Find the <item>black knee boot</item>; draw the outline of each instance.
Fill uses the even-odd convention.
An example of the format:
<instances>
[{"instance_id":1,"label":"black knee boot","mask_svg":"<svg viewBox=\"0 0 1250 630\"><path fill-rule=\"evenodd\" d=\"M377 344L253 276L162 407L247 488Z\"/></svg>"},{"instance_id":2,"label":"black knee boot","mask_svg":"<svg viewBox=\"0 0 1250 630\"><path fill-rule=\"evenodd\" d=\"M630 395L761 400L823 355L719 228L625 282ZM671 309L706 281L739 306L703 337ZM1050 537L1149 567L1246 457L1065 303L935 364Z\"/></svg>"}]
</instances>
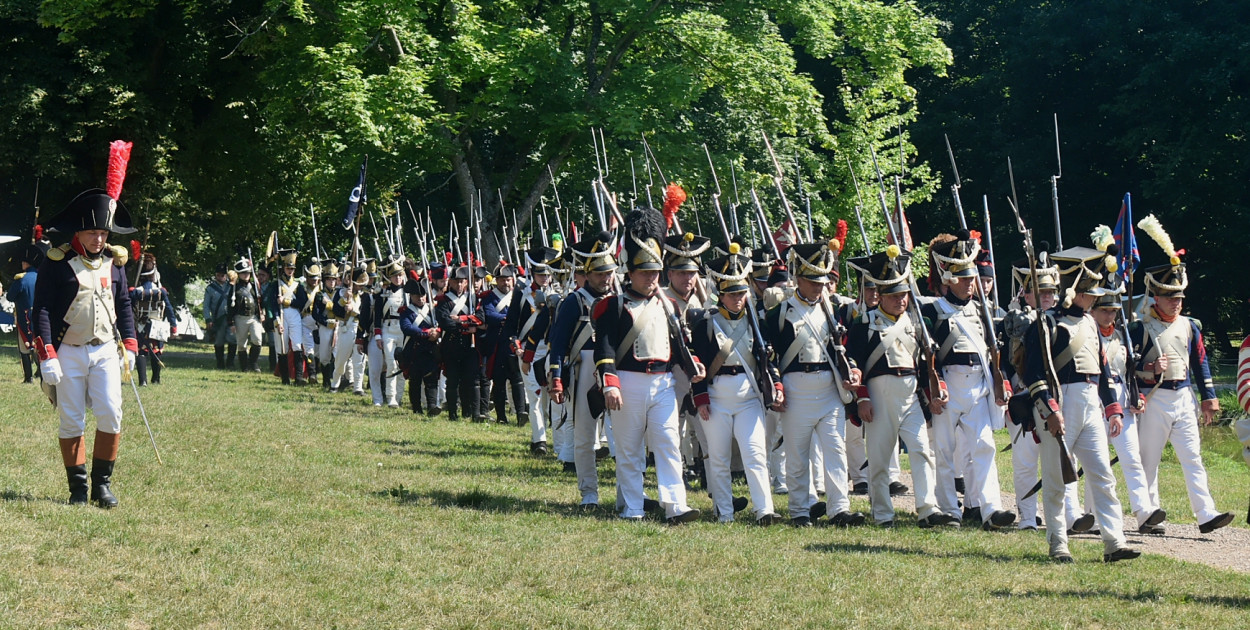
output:
<instances>
[{"instance_id":1,"label":"black knee boot","mask_svg":"<svg viewBox=\"0 0 1250 630\"><path fill-rule=\"evenodd\" d=\"M235 367L235 358L237 351L237 344L232 344L228 347L228 351L226 357L226 364L225 368L232 371Z\"/></svg>"},{"instance_id":2,"label":"black knee boot","mask_svg":"<svg viewBox=\"0 0 1250 630\"><path fill-rule=\"evenodd\" d=\"M91 500L96 502L101 507L106 509L118 506L118 501L111 491L110 482L115 462L96 458L93 462L91 474Z\"/></svg>"},{"instance_id":3,"label":"black knee boot","mask_svg":"<svg viewBox=\"0 0 1250 630\"><path fill-rule=\"evenodd\" d=\"M135 369L137 373L139 386L145 386L148 384L147 369L148 360L146 352L141 354L136 358L135 365Z\"/></svg>"},{"instance_id":4,"label":"black knee boot","mask_svg":"<svg viewBox=\"0 0 1250 630\"><path fill-rule=\"evenodd\" d=\"M218 370L225 369L225 359L224 357L225 345L215 345L214 347L216 362L216 366Z\"/></svg>"},{"instance_id":5,"label":"black knee boot","mask_svg":"<svg viewBox=\"0 0 1250 630\"><path fill-rule=\"evenodd\" d=\"M253 346L249 351L247 363L249 370L255 373L259 373L260 369L258 364L261 348L257 346Z\"/></svg>"},{"instance_id":6,"label":"black knee boot","mask_svg":"<svg viewBox=\"0 0 1250 630\"><path fill-rule=\"evenodd\" d=\"M268 351L267 355L268 359L268 363L270 372L274 371L276 367L277 360L277 356L274 349L272 345L268 345Z\"/></svg>"},{"instance_id":7,"label":"black knee boot","mask_svg":"<svg viewBox=\"0 0 1250 630\"><path fill-rule=\"evenodd\" d=\"M333 364L328 365L322 365L321 370L324 390L329 391L331 387L331 382L333 370Z\"/></svg>"},{"instance_id":8,"label":"black knee boot","mask_svg":"<svg viewBox=\"0 0 1250 630\"><path fill-rule=\"evenodd\" d=\"M69 505L83 505L87 503L88 499L88 473L85 465L68 466L66 469L70 494Z\"/></svg>"},{"instance_id":9,"label":"black knee boot","mask_svg":"<svg viewBox=\"0 0 1250 630\"><path fill-rule=\"evenodd\" d=\"M437 379L432 383L427 382L424 386L424 393L426 401L426 413L431 416L438 416L442 411L437 404Z\"/></svg>"},{"instance_id":10,"label":"black knee boot","mask_svg":"<svg viewBox=\"0 0 1250 630\"><path fill-rule=\"evenodd\" d=\"M158 384L162 381L160 380L162 366L159 357L154 354L150 354L150 360L152 372L151 382L154 384Z\"/></svg>"},{"instance_id":11,"label":"black knee boot","mask_svg":"<svg viewBox=\"0 0 1250 630\"><path fill-rule=\"evenodd\" d=\"M249 371L249 350L242 345L238 345L238 360L240 373Z\"/></svg>"},{"instance_id":12,"label":"black knee boot","mask_svg":"<svg viewBox=\"0 0 1250 630\"><path fill-rule=\"evenodd\" d=\"M307 384L306 372L306 364L304 352L300 351L294 352L295 384L298 386L302 386Z\"/></svg>"},{"instance_id":13,"label":"black knee boot","mask_svg":"<svg viewBox=\"0 0 1250 630\"><path fill-rule=\"evenodd\" d=\"M290 366L286 355L279 355L277 362L277 369L284 385L289 385L291 381Z\"/></svg>"},{"instance_id":14,"label":"black knee boot","mask_svg":"<svg viewBox=\"0 0 1250 630\"><path fill-rule=\"evenodd\" d=\"M33 378L32 363L31 354L20 354L21 358L23 373L23 383L31 383Z\"/></svg>"}]
</instances>

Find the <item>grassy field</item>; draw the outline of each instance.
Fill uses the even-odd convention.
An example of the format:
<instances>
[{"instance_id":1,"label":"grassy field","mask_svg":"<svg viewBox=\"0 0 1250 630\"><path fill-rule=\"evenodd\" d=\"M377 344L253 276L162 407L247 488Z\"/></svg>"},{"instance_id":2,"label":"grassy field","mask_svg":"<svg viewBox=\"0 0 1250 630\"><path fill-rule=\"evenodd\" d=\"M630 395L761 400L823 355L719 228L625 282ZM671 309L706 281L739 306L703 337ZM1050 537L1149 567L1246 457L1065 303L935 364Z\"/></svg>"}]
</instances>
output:
<instances>
[{"instance_id":1,"label":"grassy field","mask_svg":"<svg viewBox=\"0 0 1250 630\"><path fill-rule=\"evenodd\" d=\"M704 522L678 528L579 515L574 480L551 459L528 456L528 429L427 420L408 412L366 407L359 398L281 387L273 377L210 371L211 355L172 359L163 384L141 390L166 465L158 466L129 389L126 393L126 428L114 486L122 505L113 511L67 506L52 410L31 385L0 388L0 532L0 627L216 628L259 627L736 627L1242 627L1250 598L1250 577L1150 555L1132 563L1103 565L1098 542L1074 541L1077 565L1053 566L1040 533L918 530L908 516L895 531L772 528ZM1243 511L1248 483L1236 444L1212 433L1206 444L1213 493L1222 508ZM1177 465L1171 459L1164 471L1165 505L1176 521L1189 520ZM0 381L16 384L21 373L10 343L1 354ZM609 509L614 492L612 464L601 464L601 493ZM691 504L709 511L707 494L695 491ZM1009 457L1004 456L1003 483L1010 490Z\"/></svg>"}]
</instances>

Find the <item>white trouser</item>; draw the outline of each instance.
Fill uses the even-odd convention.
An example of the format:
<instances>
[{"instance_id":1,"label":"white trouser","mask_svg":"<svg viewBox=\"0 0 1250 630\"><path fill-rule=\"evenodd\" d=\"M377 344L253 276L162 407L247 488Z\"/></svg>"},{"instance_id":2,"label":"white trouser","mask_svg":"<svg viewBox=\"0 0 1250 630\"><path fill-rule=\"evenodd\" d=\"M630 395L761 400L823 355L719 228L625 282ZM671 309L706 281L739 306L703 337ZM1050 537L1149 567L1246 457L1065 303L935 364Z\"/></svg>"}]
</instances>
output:
<instances>
[{"instance_id":1,"label":"white trouser","mask_svg":"<svg viewBox=\"0 0 1250 630\"><path fill-rule=\"evenodd\" d=\"M401 405L405 387L405 379L395 358L396 351L402 350L404 343L404 336L397 321L389 321L383 326L382 341L382 351L384 367L386 375L384 398L387 405Z\"/></svg>"},{"instance_id":2,"label":"white trouser","mask_svg":"<svg viewBox=\"0 0 1250 630\"><path fill-rule=\"evenodd\" d=\"M1150 396L1145 410L1138 418L1138 430L1141 459L1149 489L1149 512L1161 508L1158 489L1158 468L1165 445L1170 442L1183 471L1192 511L1198 523L1205 523L1219 515L1208 489L1207 474L1201 458L1195 399L1190 389L1170 390L1158 389Z\"/></svg>"},{"instance_id":3,"label":"white trouser","mask_svg":"<svg viewBox=\"0 0 1250 630\"><path fill-rule=\"evenodd\" d=\"M446 403L446 375L440 372L437 389L437 400L440 407Z\"/></svg>"},{"instance_id":4,"label":"white trouser","mask_svg":"<svg viewBox=\"0 0 1250 630\"><path fill-rule=\"evenodd\" d=\"M544 410L549 401L544 388L540 387L537 381L535 369L531 368L528 373L522 373L522 384L527 393L531 433L531 443L546 442L546 427ZM545 356L545 345L540 344L539 349Z\"/></svg>"},{"instance_id":5,"label":"white trouser","mask_svg":"<svg viewBox=\"0 0 1250 630\"><path fill-rule=\"evenodd\" d=\"M382 350L378 346L373 337L369 336L366 341L368 360L368 373L373 405L385 404L382 387L385 373L385 363Z\"/></svg>"},{"instance_id":6,"label":"white trouser","mask_svg":"<svg viewBox=\"0 0 1250 630\"><path fill-rule=\"evenodd\" d=\"M965 425L958 425L955 431L955 447L952 471L955 478L964 478L967 470L971 467L970 442L968 438L969 431ZM970 497L965 493L964 502L966 507L977 507L976 496Z\"/></svg>"},{"instance_id":7,"label":"white trouser","mask_svg":"<svg viewBox=\"0 0 1250 630\"><path fill-rule=\"evenodd\" d=\"M1017 527L1023 529L1036 526L1038 515L1038 499L1040 491L1025 499L1020 498L1035 486L1039 478L1040 447L1032 432L1015 438L1022 430L1018 425L1008 422L1008 428L1012 439L1013 483L1017 499L1017 509L1019 516ZM1082 514L1078 483L1068 484L1065 491L1064 510L1064 522L1070 527ZM1033 415L1036 426L1044 426L1034 410ZM1087 493L1086 505L1090 506L1088 511L1092 513L1092 504Z\"/></svg>"},{"instance_id":8,"label":"white trouser","mask_svg":"<svg viewBox=\"0 0 1250 630\"><path fill-rule=\"evenodd\" d=\"M283 328L279 348L281 354L303 351L303 343L305 339L305 330L302 317L297 310L290 308L282 308L283 318L282 322Z\"/></svg>"},{"instance_id":9,"label":"white trouser","mask_svg":"<svg viewBox=\"0 0 1250 630\"><path fill-rule=\"evenodd\" d=\"M356 381L355 368L358 362L354 360L359 354L356 345L356 323L354 317L338 323L335 330L334 339L334 370L331 381L332 388L337 389L345 374L349 381L354 383Z\"/></svg>"},{"instance_id":10,"label":"white trouser","mask_svg":"<svg viewBox=\"0 0 1250 630\"><path fill-rule=\"evenodd\" d=\"M969 506L980 507L983 521L988 520L993 513L1001 509L1001 497L995 457L996 449L992 431L992 413L999 409L993 403L983 369L978 366L946 366L944 370L944 379L948 386L949 400L943 413L933 415L931 428L937 462L937 479L935 484L939 508L946 514L959 518L961 513L955 488L956 432L961 425L966 430L972 466L964 471L965 498Z\"/></svg>"},{"instance_id":11,"label":"white trouser","mask_svg":"<svg viewBox=\"0 0 1250 630\"><path fill-rule=\"evenodd\" d=\"M552 444L555 457L562 462L574 462L574 428L569 415L571 410L568 402L560 404L550 403L549 407L552 429Z\"/></svg>"},{"instance_id":12,"label":"white trouser","mask_svg":"<svg viewBox=\"0 0 1250 630\"><path fill-rule=\"evenodd\" d=\"M687 465L693 465L696 460L701 459L706 463L707 453L707 440L702 423L697 414L686 414L681 412L681 403L692 388L688 377L682 369L673 372L675 387L675 396L678 404L679 422L679 433L681 440L680 454Z\"/></svg>"},{"instance_id":13,"label":"white trouser","mask_svg":"<svg viewBox=\"0 0 1250 630\"><path fill-rule=\"evenodd\" d=\"M697 420L702 426L707 451L706 474L717 517L722 522L731 522L734 518L731 473L731 458L733 441L738 444L756 518L774 511L767 467L767 455L762 402L753 383L753 376L744 374L716 376L709 387L710 405L710 417L708 421Z\"/></svg>"},{"instance_id":14,"label":"white trouser","mask_svg":"<svg viewBox=\"0 0 1250 630\"><path fill-rule=\"evenodd\" d=\"M323 365L333 365L333 352L335 347L336 329L328 326L318 326L320 340L317 346L317 359Z\"/></svg>"},{"instance_id":15,"label":"white trouser","mask_svg":"<svg viewBox=\"0 0 1250 630\"><path fill-rule=\"evenodd\" d=\"M844 439L845 411L836 389L832 372L824 371L815 373L794 372L783 375L786 409L781 415L781 425L786 451L787 485L789 489L788 505L791 518L808 516L811 507L816 501L816 493L812 483L811 463L813 447L819 444L823 451L823 470L828 499L827 514L833 515L849 511L849 503Z\"/></svg>"},{"instance_id":16,"label":"white trouser","mask_svg":"<svg viewBox=\"0 0 1250 630\"><path fill-rule=\"evenodd\" d=\"M610 412L616 445L618 510L623 518L636 518L644 516L643 479L646 465L648 442L654 455L659 501L669 518L689 511L681 470L680 440L673 377L671 373L650 374L620 370L618 374L623 408Z\"/></svg>"},{"instance_id":17,"label":"white trouser","mask_svg":"<svg viewBox=\"0 0 1250 630\"><path fill-rule=\"evenodd\" d=\"M825 493L824 454L822 446L819 440L812 442L810 452L809 479L810 487L814 496ZM844 436L844 431L839 432Z\"/></svg>"},{"instance_id":18,"label":"white trouser","mask_svg":"<svg viewBox=\"0 0 1250 630\"><path fill-rule=\"evenodd\" d=\"M1094 494L1094 515L1107 553L1125 547L1121 508L1116 493L1116 481L1111 469L1105 428L1098 426L1105 423L1097 385L1090 383L1062 384L1062 412L1064 419L1064 440L1070 453L1084 469L1085 478L1090 481ZM1042 491L1050 555L1067 552L1067 525L1064 521L1064 503L1067 490L1063 482L1058 441L1044 427L1044 423L1039 426L1043 486Z\"/></svg>"},{"instance_id":19,"label":"white trouser","mask_svg":"<svg viewBox=\"0 0 1250 630\"><path fill-rule=\"evenodd\" d=\"M1113 384L1112 389L1125 412L1123 419L1123 428L1117 437L1107 437L1115 449L1128 492L1130 509L1141 525L1153 510L1147 507L1153 504L1150 499L1149 488L1141 458L1138 431L1138 420L1136 414L1129 411L1126 390L1123 384ZM1092 501L1093 489L1087 479L1085 507L1087 512L1092 512ZM1107 430L1107 423L1102 426Z\"/></svg>"},{"instance_id":20,"label":"white trouser","mask_svg":"<svg viewBox=\"0 0 1250 630\"><path fill-rule=\"evenodd\" d=\"M58 404L57 408L60 419L59 437L63 439L84 436L87 409L90 408L96 419L98 432L120 434L122 414L121 379L121 366L117 345L110 342L99 345L72 346L68 344L62 344L57 353L63 376L56 388Z\"/></svg>"},{"instance_id":21,"label":"white trouser","mask_svg":"<svg viewBox=\"0 0 1250 630\"><path fill-rule=\"evenodd\" d=\"M785 476L785 453L780 426L781 413L767 408L765 412L765 426L766 444L768 455L769 470L774 490L786 489Z\"/></svg>"},{"instance_id":22,"label":"white trouser","mask_svg":"<svg viewBox=\"0 0 1250 630\"><path fill-rule=\"evenodd\" d=\"M869 491L874 522L881 523L894 520L894 509L889 490L892 457L898 453L897 444L901 438L908 449L918 517L924 519L938 511L935 495L935 464L933 452L930 446L924 417L916 392L916 377L884 375L870 379L867 384L873 411L873 422L864 423L868 465Z\"/></svg>"},{"instance_id":23,"label":"white trouser","mask_svg":"<svg viewBox=\"0 0 1250 630\"><path fill-rule=\"evenodd\" d=\"M305 353L311 355L315 353L317 348L314 338L314 332L318 326L314 318L310 314L302 316L301 320L302 330L301 347ZM314 358L312 355L308 358Z\"/></svg>"},{"instance_id":24,"label":"white trouser","mask_svg":"<svg viewBox=\"0 0 1250 630\"><path fill-rule=\"evenodd\" d=\"M576 371L575 384L565 384L566 397L571 396L571 414L568 422L573 424L573 457L582 504L595 504L599 503L597 470L595 451L599 446L598 421L591 417L586 395L595 380L593 350L583 350L580 354L579 363L571 368Z\"/></svg>"},{"instance_id":25,"label":"white trouser","mask_svg":"<svg viewBox=\"0 0 1250 630\"><path fill-rule=\"evenodd\" d=\"M251 346L260 346L262 342L263 328L260 322L256 316L251 316L235 315L234 320L236 339L240 349L246 352Z\"/></svg>"},{"instance_id":26,"label":"white trouser","mask_svg":"<svg viewBox=\"0 0 1250 630\"><path fill-rule=\"evenodd\" d=\"M866 429L861 420L861 426L857 427L848 421L846 429L846 448L849 477L852 485L868 481L868 471L865 465L868 457L866 443Z\"/></svg>"}]
</instances>

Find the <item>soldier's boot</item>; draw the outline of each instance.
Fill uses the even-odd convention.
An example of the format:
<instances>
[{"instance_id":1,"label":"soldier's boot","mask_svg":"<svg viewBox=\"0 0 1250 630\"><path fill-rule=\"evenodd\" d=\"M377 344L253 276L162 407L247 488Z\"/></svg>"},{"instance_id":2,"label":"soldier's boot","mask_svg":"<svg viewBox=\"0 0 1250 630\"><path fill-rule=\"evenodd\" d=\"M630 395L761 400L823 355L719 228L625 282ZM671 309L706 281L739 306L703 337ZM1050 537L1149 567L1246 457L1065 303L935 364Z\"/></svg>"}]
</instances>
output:
<instances>
[{"instance_id":1,"label":"soldier's boot","mask_svg":"<svg viewBox=\"0 0 1250 630\"><path fill-rule=\"evenodd\" d=\"M250 350L239 344L238 349L238 359L240 372L248 372L250 368L248 359Z\"/></svg>"},{"instance_id":2,"label":"soldier's boot","mask_svg":"<svg viewBox=\"0 0 1250 630\"><path fill-rule=\"evenodd\" d=\"M259 373L260 369L258 364L261 348L254 345L249 351L248 360L247 362L249 370L255 373Z\"/></svg>"},{"instance_id":3,"label":"soldier's boot","mask_svg":"<svg viewBox=\"0 0 1250 630\"><path fill-rule=\"evenodd\" d=\"M437 392L438 386L436 381L433 385L424 385L424 392L427 406L426 413L432 417L436 417L442 413L442 409L436 404L437 398Z\"/></svg>"},{"instance_id":4,"label":"soldier's boot","mask_svg":"<svg viewBox=\"0 0 1250 630\"><path fill-rule=\"evenodd\" d=\"M116 497L111 491L110 483L113 472L119 444L119 434L108 433L97 430L93 452L93 460L91 474L91 500L100 507L106 509L118 506L118 501Z\"/></svg>"},{"instance_id":5,"label":"soldier's boot","mask_svg":"<svg viewBox=\"0 0 1250 630\"><path fill-rule=\"evenodd\" d=\"M332 374L333 370L333 364L329 365L323 365L321 369L323 385L323 390L329 391L331 387Z\"/></svg>"},{"instance_id":6,"label":"soldier's boot","mask_svg":"<svg viewBox=\"0 0 1250 630\"><path fill-rule=\"evenodd\" d=\"M154 384L160 384L161 371L162 367L161 362L155 354L152 354L150 358L151 369L152 371L151 382Z\"/></svg>"},{"instance_id":7,"label":"soldier's boot","mask_svg":"<svg viewBox=\"0 0 1250 630\"><path fill-rule=\"evenodd\" d=\"M226 355L226 364L225 369L230 370L234 370L235 366L235 356L237 352L237 344L232 344L228 346L228 351Z\"/></svg>"},{"instance_id":8,"label":"soldier's boot","mask_svg":"<svg viewBox=\"0 0 1250 630\"><path fill-rule=\"evenodd\" d=\"M289 385L291 381L290 379L289 366L288 362L286 359L285 355L280 355L280 360L277 361L277 371L281 377L283 385Z\"/></svg>"},{"instance_id":9,"label":"soldier's boot","mask_svg":"<svg viewBox=\"0 0 1250 630\"><path fill-rule=\"evenodd\" d=\"M269 348L268 355L267 353L269 368L272 372L275 368L277 360L277 356L274 349L272 345L267 344Z\"/></svg>"},{"instance_id":10,"label":"soldier's boot","mask_svg":"<svg viewBox=\"0 0 1250 630\"><path fill-rule=\"evenodd\" d=\"M20 354L21 358L23 373L23 383L32 383L33 375L31 354Z\"/></svg>"},{"instance_id":11,"label":"soldier's boot","mask_svg":"<svg viewBox=\"0 0 1250 630\"><path fill-rule=\"evenodd\" d=\"M216 362L216 366L218 370L225 369L225 361L224 357L225 345L215 345L214 347Z\"/></svg>"},{"instance_id":12,"label":"soldier's boot","mask_svg":"<svg viewBox=\"0 0 1250 630\"><path fill-rule=\"evenodd\" d=\"M307 384L306 372L306 362L303 350L294 352L295 374L295 384L298 386L302 386Z\"/></svg>"},{"instance_id":13,"label":"soldier's boot","mask_svg":"<svg viewBox=\"0 0 1250 630\"><path fill-rule=\"evenodd\" d=\"M138 378L138 386L146 386L148 383L147 372L148 358L146 353L142 353L136 358L135 367Z\"/></svg>"},{"instance_id":14,"label":"soldier's boot","mask_svg":"<svg viewBox=\"0 0 1250 630\"><path fill-rule=\"evenodd\" d=\"M80 436L72 438L61 438L59 442L67 475L70 494L69 505L85 505L88 499L87 469L85 465L84 436Z\"/></svg>"},{"instance_id":15,"label":"soldier's boot","mask_svg":"<svg viewBox=\"0 0 1250 630\"><path fill-rule=\"evenodd\" d=\"M497 424L508 424L506 404L504 391L505 387L501 386L495 389L498 395L493 401L495 409L495 420Z\"/></svg>"}]
</instances>

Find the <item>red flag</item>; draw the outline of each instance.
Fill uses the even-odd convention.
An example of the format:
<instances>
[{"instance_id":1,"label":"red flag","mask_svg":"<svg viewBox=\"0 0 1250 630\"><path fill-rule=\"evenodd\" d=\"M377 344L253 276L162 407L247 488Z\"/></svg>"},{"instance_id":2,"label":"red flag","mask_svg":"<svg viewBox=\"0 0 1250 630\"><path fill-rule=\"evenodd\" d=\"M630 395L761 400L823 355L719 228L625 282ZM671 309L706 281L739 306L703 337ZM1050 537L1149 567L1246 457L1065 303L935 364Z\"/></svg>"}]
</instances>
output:
<instances>
[{"instance_id":1,"label":"red flag","mask_svg":"<svg viewBox=\"0 0 1250 630\"><path fill-rule=\"evenodd\" d=\"M798 242L799 237L794 225L789 219L786 219L773 234L773 238L782 257L784 257L789 247Z\"/></svg>"}]
</instances>

